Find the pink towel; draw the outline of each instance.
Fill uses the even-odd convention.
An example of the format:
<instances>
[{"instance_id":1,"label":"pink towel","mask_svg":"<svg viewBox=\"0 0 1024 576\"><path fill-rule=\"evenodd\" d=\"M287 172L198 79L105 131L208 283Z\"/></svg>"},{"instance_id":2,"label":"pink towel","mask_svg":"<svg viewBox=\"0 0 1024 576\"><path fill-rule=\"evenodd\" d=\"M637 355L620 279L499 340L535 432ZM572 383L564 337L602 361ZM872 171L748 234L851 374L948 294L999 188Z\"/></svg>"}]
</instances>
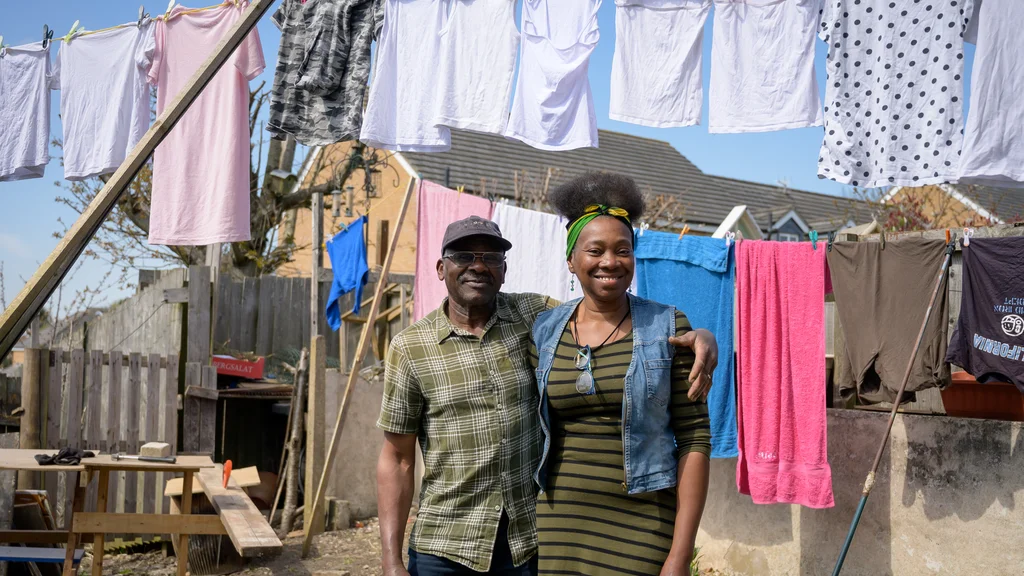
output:
<instances>
[{"instance_id":1,"label":"pink towel","mask_svg":"<svg viewBox=\"0 0 1024 576\"><path fill-rule=\"evenodd\" d=\"M441 256L441 245L446 228L450 223L474 215L491 219L492 205L489 200L466 193L461 193L428 181L422 181L418 196L416 268L416 278L414 288L414 319L419 320L440 306L447 294L447 290L443 281L438 280L436 265Z\"/></svg>"},{"instance_id":2,"label":"pink towel","mask_svg":"<svg viewBox=\"0 0 1024 576\"><path fill-rule=\"evenodd\" d=\"M737 246L738 365L737 405L739 456L737 466L737 485L741 493L750 495L756 504L795 503L814 508L826 508L834 506L827 446L824 296L826 251L824 241L814 250L810 243L743 241Z\"/></svg>"}]
</instances>

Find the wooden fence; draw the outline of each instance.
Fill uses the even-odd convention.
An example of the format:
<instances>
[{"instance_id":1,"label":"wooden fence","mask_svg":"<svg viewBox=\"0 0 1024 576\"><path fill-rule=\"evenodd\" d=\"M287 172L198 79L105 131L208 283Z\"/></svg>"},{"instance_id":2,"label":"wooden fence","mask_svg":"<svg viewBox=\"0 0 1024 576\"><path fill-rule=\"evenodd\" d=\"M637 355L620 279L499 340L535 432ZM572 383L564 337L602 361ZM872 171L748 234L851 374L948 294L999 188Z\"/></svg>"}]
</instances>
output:
<instances>
[{"instance_id":1,"label":"wooden fence","mask_svg":"<svg viewBox=\"0 0 1024 576\"><path fill-rule=\"evenodd\" d=\"M19 426L19 419L12 415L13 411L21 406L21 378L0 374L0 426Z\"/></svg>"},{"instance_id":2,"label":"wooden fence","mask_svg":"<svg viewBox=\"0 0 1024 576\"><path fill-rule=\"evenodd\" d=\"M268 276L238 280L221 276L215 295L214 349L249 352L262 356L308 347L311 337L311 279ZM325 337L328 355L334 359L353 354L359 335L359 323L365 322L365 317L350 315L341 330L334 332L321 318L319 333ZM402 325L402 309L411 309L413 277L409 275L390 274L389 289L381 308L382 312L387 312L387 322L397 327ZM330 279L321 278L320 301L316 307L322 318L330 288ZM340 308L343 314L352 309L354 302L352 292L340 298ZM372 271L367 285L372 287L379 275ZM385 341L374 349L382 352ZM388 332L382 328L382 335Z\"/></svg>"},{"instance_id":3,"label":"wooden fence","mask_svg":"<svg viewBox=\"0 0 1024 576\"><path fill-rule=\"evenodd\" d=\"M78 447L107 453L122 452L137 454L141 445L149 441L168 442L177 453L178 422L179 360L176 355L163 356L132 353L74 350L66 351L26 350L40 355L40 435L42 448ZM111 476L108 503L111 510L159 513L168 509L162 488L169 477L162 473L121 473ZM70 496L64 473L44 473L40 486L47 490L59 524L63 527L64 515ZM88 488L85 510L96 510L96 482Z\"/></svg>"}]
</instances>

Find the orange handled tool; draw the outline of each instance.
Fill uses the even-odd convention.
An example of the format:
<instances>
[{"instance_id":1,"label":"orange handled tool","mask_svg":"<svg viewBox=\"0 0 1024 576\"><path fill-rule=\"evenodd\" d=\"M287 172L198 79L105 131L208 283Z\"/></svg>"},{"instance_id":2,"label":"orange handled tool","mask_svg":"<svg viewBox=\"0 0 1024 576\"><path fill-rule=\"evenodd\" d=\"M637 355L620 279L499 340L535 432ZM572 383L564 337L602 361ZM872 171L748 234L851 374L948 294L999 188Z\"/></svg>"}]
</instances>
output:
<instances>
[{"instance_id":1,"label":"orange handled tool","mask_svg":"<svg viewBox=\"0 0 1024 576\"><path fill-rule=\"evenodd\" d=\"M223 487L227 488L231 473L232 469L232 464L231 460L227 460L224 464L223 469Z\"/></svg>"}]
</instances>

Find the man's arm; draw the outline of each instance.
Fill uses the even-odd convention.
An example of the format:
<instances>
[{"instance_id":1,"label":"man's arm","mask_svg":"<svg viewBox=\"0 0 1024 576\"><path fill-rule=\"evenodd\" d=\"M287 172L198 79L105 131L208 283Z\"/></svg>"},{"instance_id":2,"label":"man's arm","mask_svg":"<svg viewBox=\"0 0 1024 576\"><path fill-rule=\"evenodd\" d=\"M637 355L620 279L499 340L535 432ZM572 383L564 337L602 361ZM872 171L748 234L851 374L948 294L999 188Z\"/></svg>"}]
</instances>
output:
<instances>
[{"instance_id":1,"label":"man's arm","mask_svg":"<svg viewBox=\"0 0 1024 576\"><path fill-rule=\"evenodd\" d=\"M398 434L385 432L385 441L377 465L377 478L379 527L382 550L382 566L385 576L408 576L403 560L404 538L414 490L416 434Z\"/></svg>"}]
</instances>

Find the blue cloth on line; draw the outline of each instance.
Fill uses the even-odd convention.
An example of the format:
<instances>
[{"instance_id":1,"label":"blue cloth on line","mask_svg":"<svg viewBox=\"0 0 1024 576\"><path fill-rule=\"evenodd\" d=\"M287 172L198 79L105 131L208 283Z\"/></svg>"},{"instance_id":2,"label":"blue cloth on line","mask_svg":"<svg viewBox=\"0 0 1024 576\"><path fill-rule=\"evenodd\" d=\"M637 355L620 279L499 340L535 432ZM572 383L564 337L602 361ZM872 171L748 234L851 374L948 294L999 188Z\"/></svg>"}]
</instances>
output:
<instances>
[{"instance_id":1,"label":"blue cloth on line","mask_svg":"<svg viewBox=\"0 0 1024 576\"><path fill-rule=\"evenodd\" d=\"M327 242L326 247L333 273L333 280L327 301L325 313L328 325L336 332L341 326L341 313L339 305L339 298L353 289L355 291L353 313L359 314L363 288L368 278L367 251L364 235L364 229L367 219L364 215L350 224Z\"/></svg>"},{"instance_id":2,"label":"blue cloth on line","mask_svg":"<svg viewBox=\"0 0 1024 576\"><path fill-rule=\"evenodd\" d=\"M647 231L638 238L636 253L639 296L665 304L669 304L684 312L693 327L707 329L715 335L719 351L719 363L713 375L713 384L707 400L711 425L713 458L728 458L738 456L735 385L733 316L735 280L735 262L732 247L727 248L723 239L685 235L681 240L678 235L661 232Z\"/></svg>"}]
</instances>

